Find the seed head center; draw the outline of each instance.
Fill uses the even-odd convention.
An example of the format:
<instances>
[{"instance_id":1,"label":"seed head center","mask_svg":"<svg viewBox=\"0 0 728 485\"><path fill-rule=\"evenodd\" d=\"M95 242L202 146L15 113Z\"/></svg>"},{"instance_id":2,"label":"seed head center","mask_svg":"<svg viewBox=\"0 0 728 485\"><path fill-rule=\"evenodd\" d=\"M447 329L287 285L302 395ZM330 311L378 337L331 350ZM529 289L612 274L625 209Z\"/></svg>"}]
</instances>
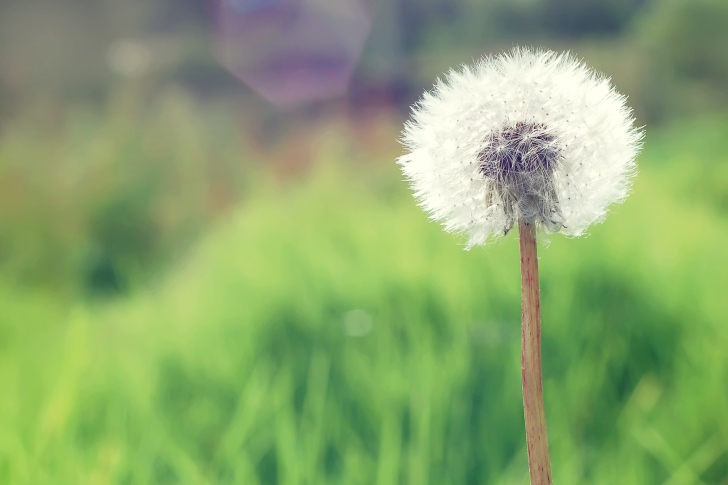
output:
<instances>
[{"instance_id":1,"label":"seed head center","mask_svg":"<svg viewBox=\"0 0 728 485\"><path fill-rule=\"evenodd\" d=\"M494 193L503 205L507 220L504 229L507 234L516 220L521 218L529 222L541 222L552 228L560 225L560 215L554 183L554 173L562 157L561 149L556 138L545 124L532 122L517 122L487 136L478 155L479 170L488 184L488 194L491 199Z\"/></svg>"}]
</instances>

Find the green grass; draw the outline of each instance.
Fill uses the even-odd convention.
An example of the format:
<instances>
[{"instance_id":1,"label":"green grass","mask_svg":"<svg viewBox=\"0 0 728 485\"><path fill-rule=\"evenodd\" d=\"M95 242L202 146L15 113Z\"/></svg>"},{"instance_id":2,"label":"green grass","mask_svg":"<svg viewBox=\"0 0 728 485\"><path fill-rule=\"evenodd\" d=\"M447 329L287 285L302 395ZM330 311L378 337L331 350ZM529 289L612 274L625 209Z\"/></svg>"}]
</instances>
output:
<instances>
[{"instance_id":1,"label":"green grass","mask_svg":"<svg viewBox=\"0 0 728 485\"><path fill-rule=\"evenodd\" d=\"M337 161L349 158L336 143L328 143L317 166L301 180L282 185L262 176L239 210L221 219L190 255L161 282L111 302L79 300L62 304L48 295L5 285L0 291L0 483L36 485L69 483L303 485L349 484L374 485L528 484L520 390L518 253L515 234L495 245L463 252L462 240L445 234L416 207L392 162L372 167ZM724 301L728 282L728 220L723 204L702 187L726 184L726 140L726 120L715 119L697 129L688 124L649 134L633 195L584 239L553 237L540 247L543 307L544 384L555 484L728 484L728 307Z\"/></svg>"}]
</instances>

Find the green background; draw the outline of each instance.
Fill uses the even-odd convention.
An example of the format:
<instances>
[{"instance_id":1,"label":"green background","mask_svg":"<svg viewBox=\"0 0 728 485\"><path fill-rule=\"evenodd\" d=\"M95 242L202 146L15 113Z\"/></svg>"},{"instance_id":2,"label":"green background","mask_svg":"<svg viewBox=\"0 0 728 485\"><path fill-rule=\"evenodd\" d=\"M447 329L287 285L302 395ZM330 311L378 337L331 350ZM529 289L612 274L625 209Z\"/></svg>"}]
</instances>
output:
<instances>
[{"instance_id":1,"label":"green background","mask_svg":"<svg viewBox=\"0 0 728 485\"><path fill-rule=\"evenodd\" d=\"M464 239L446 234L417 207L394 161L401 152L397 139L408 110L396 103L353 111L346 98L285 111L272 108L229 78L205 53L200 12L183 1L174 33L185 46L180 64L130 80L92 72L62 48L69 38L58 37L62 66L43 77L48 64L19 43L30 28L1 28L6 38L0 53L0 368L0 484L123 484L368 485L527 484L528 477L520 386L520 283L517 236L512 234L495 244L464 252ZM465 1L437 17L439 2L423 2L428 15L404 25L403 61L416 95L448 67L517 42L567 48L613 76L618 89L627 94L647 132L632 195L584 238L549 237L539 242L543 319L544 392L555 484L728 485L728 126L725 53L725 3L702 1L590 2L582 18L567 1L498 3L481 8ZM47 2L30 2L37 13L24 15L57 29L80 12L104 25L105 6L68 2L54 6L69 17L54 17ZM110 33L151 36L155 31L144 22L155 15L130 2L130 14ZM375 78L376 43L366 50L355 78ZM215 87L216 96L201 96L191 79L198 73ZM10 37L23 62L10 65ZM21 3L0 2L3 19ZM83 39L99 39L79 27ZM28 82L13 82L22 70ZM99 26L94 35L111 35Z\"/></svg>"}]
</instances>

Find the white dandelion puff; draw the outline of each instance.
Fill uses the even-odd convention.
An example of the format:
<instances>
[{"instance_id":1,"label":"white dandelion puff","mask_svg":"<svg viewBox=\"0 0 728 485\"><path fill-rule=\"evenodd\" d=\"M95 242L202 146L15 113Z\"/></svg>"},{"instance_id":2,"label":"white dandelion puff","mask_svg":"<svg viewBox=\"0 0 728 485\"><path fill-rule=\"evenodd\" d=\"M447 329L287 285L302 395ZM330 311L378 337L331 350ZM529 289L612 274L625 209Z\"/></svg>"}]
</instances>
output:
<instances>
[{"instance_id":1,"label":"white dandelion puff","mask_svg":"<svg viewBox=\"0 0 728 485\"><path fill-rule=\"evenodd\" d=\"M516 49L507 54L482 59L474 65L451 71L414 106L411 119L406 123L402 138L407 151L398 161L422 207L448 231L467 234L469 248L508 233L518 222L521 259L522 305L521 362L524 416L531 485L550 485L552 481L543 396L541 361L541 322L536 229L578 236L591 224L603 220L610 204L622 201L627 195L636 169L635 160L643 134L636 128L625 98L614 90L608 78L596 73L569 55L537 50Z\"/></svg>"},{"instance_id":2,"label":"white dandelion puff","mask_svg":"<svg viewBox=\"0 0 728 485\"><path fill-rule=\"evenodd\" d=\"M626 97L615 91L609 79L595 72L569 54L519 48L505 54L481 59L473 65L452 70L413 106L411 119L406 123L401 140L407 151L398 161L421 206L449 232L462 233L468 237L467 247L483 244L508 232L516 221L522 220L548 231L580 236L591 223L602 221L610 204L622 201L628 194L636 169L635 158L641 146L642 130L635 128L631 110L626 105Z\"/></svg>"}]
</instances>

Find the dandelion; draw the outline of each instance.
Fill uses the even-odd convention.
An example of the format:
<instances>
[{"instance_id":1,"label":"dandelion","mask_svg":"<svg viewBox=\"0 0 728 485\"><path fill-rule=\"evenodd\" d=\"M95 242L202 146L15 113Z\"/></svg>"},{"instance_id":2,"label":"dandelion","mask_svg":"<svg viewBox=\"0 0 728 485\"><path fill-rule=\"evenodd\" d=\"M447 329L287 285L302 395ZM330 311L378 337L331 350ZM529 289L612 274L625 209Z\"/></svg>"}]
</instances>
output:
<instances>
[{"instance_id":1,"label":"dandelion","mask_svg":"<svg viewBox=\"0 0 728 485\"><path fill-rule=\"evenodd\" d=\"M551 484L551 477L541 383L540 309L535 231L580 236L591 224L603 221L610 204L622 201L628 194L636 169L635 160L643 133L636 127L625 97L615 91L608 78L599 75L568 54L521 48L499 56L483 58L474 65L451 71L413 107L412 117L405 125L402 141L407 151L398 161L420 204L433 220L441 221L446 231L464 234L467 238L467 249L484 244L506 234L518 223L520 240L522 284L522 361L524 405L531 484Z\"/></svg>"}]
</instances>

